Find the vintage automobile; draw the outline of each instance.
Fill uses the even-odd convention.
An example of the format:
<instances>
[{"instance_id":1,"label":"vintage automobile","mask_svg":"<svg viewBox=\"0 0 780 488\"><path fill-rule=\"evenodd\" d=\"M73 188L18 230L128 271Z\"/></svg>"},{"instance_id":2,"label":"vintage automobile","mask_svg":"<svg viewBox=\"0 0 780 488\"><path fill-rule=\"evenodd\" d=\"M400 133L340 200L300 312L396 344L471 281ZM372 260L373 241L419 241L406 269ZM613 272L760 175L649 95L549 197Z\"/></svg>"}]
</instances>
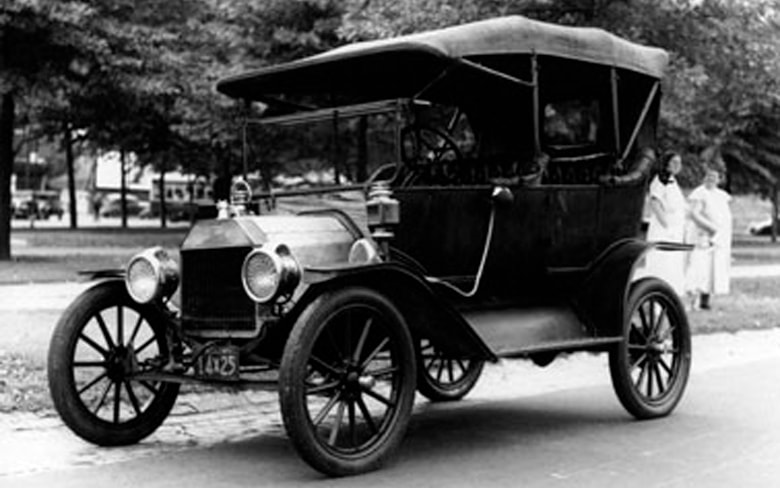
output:
<instances>
[{"instance_id":1,"label":"vintage automobile","mask_svg":"<svg viewBox=\"0 0 780 488\"><path fill-rule=\"evenodd\" d=\"M32 218L46 220L55 215L61 220L63 216L64 212L61 202L59 192L52 190L16 190L12 196L11 211L12 217L16 219L28 219Z\"/></svg>"},{"instance_id":2,"label":"vintage automobile","mask_svg":"<svg viewBox=\"0 0 780 488\"><path fill-rule=\"evenodd\" d=\"M669 415L683 396L691 362L691 336L684 308L668 285L657 278L634 279L634 271L648 249L679 250L674 244L646 242L639 237L645 192L654 161L655 131L667 54L663 50L634 44L599 29L565 27L512 16L384 40L352 44L311 57L238 75L218 82L217 90L246 104L245 136L253 128L298 127L314 121L349 128L348 120L377 116L392 126L393 150L362 184L257 195L239 178L215 219L196 221L176 254L153 247L132 258L122 272L107 271L65 311L53 335L47 364L53 402L65 423L80 437L103 446L135 443L154 432L171 411L182 383L196 381L228 386L277 390L285 429L301 457L320 472L335 476L363 473L383 465L404 437L417 391L432 401L459 400L474 387L486 362L522 357L544 367L560 354L578 351L608 352L611 380L620 403L638 420ZM288 197L358 189L366 198L349 212L333 207L303 210L295 215L267 209Z\"/></svg>"},{"instance_id":3,"label":"vintage automobile","mask_svg":"<svg viewBox=\"0 0 780 488\"><path fill-rule=\"evenodd\" d=\"M748 226L748 233L752 235L761 236L768 236L772 234L773 219L770 217L768 218L751 222Z\"/></svg>"},{"instance_id":4,"label":"vintage automobile","mask_svg":"<svg viewBox=\"0 0 780 488\"><path fill-rule=\"evenodd\" d=\"M121 193L108 193L100 199L100 204L98 212L99 216L105 218L121 217L123 212L122 205L122 197ZM136 195L130 194L125 194L125 211L127 216L139 216L149 207L148 202L141 201Z\"/></svg>"}]
</instances>

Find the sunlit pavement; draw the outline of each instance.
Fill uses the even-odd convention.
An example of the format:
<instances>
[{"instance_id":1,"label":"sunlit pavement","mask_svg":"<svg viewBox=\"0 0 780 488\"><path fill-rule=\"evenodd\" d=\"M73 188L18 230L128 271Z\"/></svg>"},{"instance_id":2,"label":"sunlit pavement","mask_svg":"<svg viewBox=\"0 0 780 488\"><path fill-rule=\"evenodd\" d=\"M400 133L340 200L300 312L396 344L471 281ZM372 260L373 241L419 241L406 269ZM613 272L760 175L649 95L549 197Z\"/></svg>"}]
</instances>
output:
<instances>
[{"instance_id":1,"label":"sunlit pavement","mask_svg":"<svg viewBox=\"0 0 780 488\"><path fill-rule=\"evenodd\" d=\"M754 265L732 266L732 278L737 279L759 277L765 277L780 276L780 264L762 264L760 265Z\"/></svg>"}]
</instances>

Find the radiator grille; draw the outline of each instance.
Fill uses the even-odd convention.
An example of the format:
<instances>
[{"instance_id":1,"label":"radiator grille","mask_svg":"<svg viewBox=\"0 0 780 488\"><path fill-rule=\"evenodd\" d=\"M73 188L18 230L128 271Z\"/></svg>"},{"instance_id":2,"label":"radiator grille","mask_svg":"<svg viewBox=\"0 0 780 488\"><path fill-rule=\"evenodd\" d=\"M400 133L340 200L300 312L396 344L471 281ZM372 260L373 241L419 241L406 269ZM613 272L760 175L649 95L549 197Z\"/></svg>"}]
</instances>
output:
<instances>
[{"instance_id":1,"label":"radiator grille","mask_svg":"<svg viewBox=\"0 0 780 488\"><path fill-rule=\"evenodd\" d=\"M236 248L181 251L182 285L182 318L185 331L194 332L199 331L250 332L254 330L256 325L254 319L255 305L245 292L242 285L240 276L242 263L246 255L251 251L250 247Z\"/></svg>"}]
</instances>

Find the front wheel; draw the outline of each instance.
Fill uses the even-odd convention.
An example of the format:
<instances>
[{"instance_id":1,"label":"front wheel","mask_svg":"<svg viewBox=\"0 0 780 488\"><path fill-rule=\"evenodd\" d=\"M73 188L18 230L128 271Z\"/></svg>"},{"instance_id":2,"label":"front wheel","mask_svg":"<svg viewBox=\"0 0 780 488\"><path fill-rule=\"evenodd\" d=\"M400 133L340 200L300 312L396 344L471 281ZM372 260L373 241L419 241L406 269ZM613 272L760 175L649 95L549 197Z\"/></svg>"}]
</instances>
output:
<instances>
[{"instance_id":1,"label":"front wheel","mask_svg":"<svg viewBox=\"0 0 780 488\"><path fill-rule=\"evenodd\" d=\"M152 433L165 419L173 406L179 391L179 384L133 379L136 373L165 364L169 356L168 344L165 338L166 319L156 308L136 304L129 296L122 281L107 281L90 288L79 296L67 309L57 324L50 343L48 358L48 382L54 406L66 425L83 439L102 446L128 445L139 441Z\"/></svg>"},{"instance_id":2,"label":"front wheel","mask_svg":"<svg viewBox=\"0 0 780 488\"><path fill-rule=\"evenodd\" d=\"M632 285L627 303L621 341L610 353L610 369L614 390L625 409L638 419L648 419L668 415L681 399L687 383L691 361L691 338L687 317L678 297L668 285L658 279L648 278Z\"/></svg>"},{"instance_id":3,"label":"front wheel","mask_svg":"<svg viewBox=\"0 0 780 488\"><path fill-rule=\"evenodd\" d=\"M415 355L411 336L403 318L395 306L382 295L367 288L355 287L325 293L308 305L293 327L285 348L280 368L280 399L282 415L287 432L301 457L317 470L332 476L352 475L379 468L399 445L407 428L415 392Z\"/></svg>"}]
</instances>

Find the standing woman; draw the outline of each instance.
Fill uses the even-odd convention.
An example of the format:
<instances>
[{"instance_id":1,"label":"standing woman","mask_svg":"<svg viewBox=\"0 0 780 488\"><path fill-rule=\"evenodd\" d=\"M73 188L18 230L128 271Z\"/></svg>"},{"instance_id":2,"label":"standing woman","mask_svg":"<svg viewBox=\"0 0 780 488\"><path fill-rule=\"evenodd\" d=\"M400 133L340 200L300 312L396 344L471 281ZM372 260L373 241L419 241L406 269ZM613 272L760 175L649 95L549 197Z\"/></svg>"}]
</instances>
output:
<instances>
[{"instance_id":1,"label":"standing woman","mask_svg":"<svg viewBox=\"0 0 780 488\"><path fill-rule=\"evenodd\" d=\"M682 158L677 152L668 152L662 156L659 173L652 179L649 190L649 222L647 236L647 240L653 242L668 242L683 243L685 235L685 227L687 208L686 201L676 180L676 176L682 168ZM685 252L651 250L647 255L645 273L663 279L681 296L685 293Z\"/></svg>"},{"instance_id":2,"label":"standing woman","mask_svg":"<svg viewBox=\"0 0 780 488\"><path fill-rule=\"evenodd\" d=\"M705 174L703 183L689 195L690 213L690 221L689 240L695 247L691 253L688 271L688 289L695 297L698 293L700 309L710 309L710 296L714 294L728 294L730 286L731 246L732 232L732 216L730 208L731 195L717 187L720 181L720 173L714 169L708 169Z\"/></svg>"}]
</instances>

